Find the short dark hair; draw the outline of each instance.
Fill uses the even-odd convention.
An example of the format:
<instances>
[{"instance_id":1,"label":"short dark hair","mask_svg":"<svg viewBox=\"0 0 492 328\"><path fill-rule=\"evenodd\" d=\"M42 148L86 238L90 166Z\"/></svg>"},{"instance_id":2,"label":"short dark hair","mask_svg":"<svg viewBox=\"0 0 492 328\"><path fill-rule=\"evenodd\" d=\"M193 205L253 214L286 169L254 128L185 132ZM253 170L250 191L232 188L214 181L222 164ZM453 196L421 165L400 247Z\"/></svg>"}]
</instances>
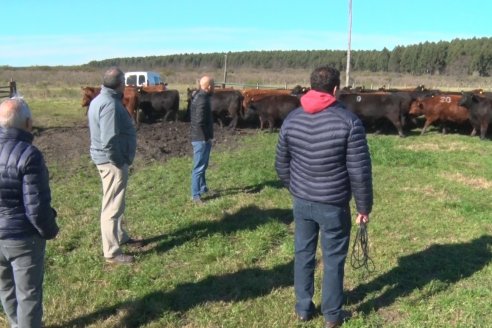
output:
<instances>
[{"instance_id":1,"label":"short dark hair","mask_svg":"<svg viewBox=\"0 0 492 328\"><path fill-rule=\"evenodd\" d=\"M110 67L105 73L103 79L103 85L108 88L115 89L124 84L124 74L122 70L117 67Z\"/></svg>"},{"instance_id":2,"label":"short dark hair","mask_svg":"<svg viewBox=\"0 0 492 328\"><path fill-rule=\"evenodd\" d=\"M336 69L332 67L324 66L315 69L311 74L310 78L311 88L317 91L329 93L333 93L335 87L340 87L340 72Z\"/></svg>"}]
</instances>

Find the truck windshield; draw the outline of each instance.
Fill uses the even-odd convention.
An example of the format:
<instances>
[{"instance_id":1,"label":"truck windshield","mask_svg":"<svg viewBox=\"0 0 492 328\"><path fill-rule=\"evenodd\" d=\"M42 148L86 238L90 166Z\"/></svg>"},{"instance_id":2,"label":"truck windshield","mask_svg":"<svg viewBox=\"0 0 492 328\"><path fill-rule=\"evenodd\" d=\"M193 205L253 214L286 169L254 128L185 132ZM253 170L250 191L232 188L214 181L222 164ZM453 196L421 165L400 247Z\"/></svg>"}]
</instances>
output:
<instances>
[{"instance_id":1,"label":"truck windshield","mask_svg":"<svg viewBox=\"0 0 492 328\"><path fill-rule=\"evenodd\" d=\"M137 79L136 75L129 75L126 80L126 85L134 85L138 84L136 82L136 77Z\"/></svg>"}]
</instances>

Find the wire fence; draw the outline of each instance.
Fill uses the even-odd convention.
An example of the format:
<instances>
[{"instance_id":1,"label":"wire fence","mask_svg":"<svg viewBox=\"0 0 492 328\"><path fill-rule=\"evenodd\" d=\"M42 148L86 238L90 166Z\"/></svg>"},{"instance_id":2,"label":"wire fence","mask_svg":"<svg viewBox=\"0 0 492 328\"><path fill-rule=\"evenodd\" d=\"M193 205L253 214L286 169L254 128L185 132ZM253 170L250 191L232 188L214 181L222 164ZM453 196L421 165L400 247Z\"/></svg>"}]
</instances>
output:
<instances>
[{"instance_id":1,"label":"wire fence","mask_svg":"<svg viewBox=\"0 0 492 328\"><path fill-rule=\"evenodd\" d=\"M249 83L241 83L221 82L215 82L215 87L221 88L234 87L238 87L241 89L251 88L260 89L289 89L288 84L286 83L282 85L270 85L260 84L259 82L255 84Z\"/></svg>"}]
</instances>

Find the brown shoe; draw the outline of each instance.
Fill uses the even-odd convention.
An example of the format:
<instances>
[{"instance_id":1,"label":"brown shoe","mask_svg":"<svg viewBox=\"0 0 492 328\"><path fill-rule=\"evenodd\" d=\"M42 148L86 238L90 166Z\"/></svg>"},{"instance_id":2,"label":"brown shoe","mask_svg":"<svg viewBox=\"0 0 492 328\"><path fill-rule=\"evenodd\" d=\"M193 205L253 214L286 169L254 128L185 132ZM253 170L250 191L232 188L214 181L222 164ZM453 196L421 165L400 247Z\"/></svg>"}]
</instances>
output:
<instances>
[{"instance_id":1,"label":"brown shoe","mask_svg":"<svg viewBox=\"0 0 492 328\"><path fill-rule=\"evenodd\" d=\"M352 313L348 311L344 310L342 310L340 314L340 318L336 321L326 321L325 324L325 328L332 328L341 327L343 324L345 322L351 318L352 317Z\"/></svg>"},{"instance_id":2,"label":"brown shoe","mask_svg":"<svg viewBox=\"0 0 492 328\"><path fill-rule=\"evenodd\" d=\"M107 263L116 264L130 264L134 262L134 257L130 255L118 254L120 255L115 256L111 258L107 258L105 259Z\"/></svg>"},{"instance_id":3,"label":"brown shoe","mask_svg":"<svg viewBox=\"0 0 492 328\"><path fill-rule=\"evenodd\" d=\"M325 324L325 328L332 328L341 327L343 323L343 321L326 321Z\"/></svg>"}]
</instances>

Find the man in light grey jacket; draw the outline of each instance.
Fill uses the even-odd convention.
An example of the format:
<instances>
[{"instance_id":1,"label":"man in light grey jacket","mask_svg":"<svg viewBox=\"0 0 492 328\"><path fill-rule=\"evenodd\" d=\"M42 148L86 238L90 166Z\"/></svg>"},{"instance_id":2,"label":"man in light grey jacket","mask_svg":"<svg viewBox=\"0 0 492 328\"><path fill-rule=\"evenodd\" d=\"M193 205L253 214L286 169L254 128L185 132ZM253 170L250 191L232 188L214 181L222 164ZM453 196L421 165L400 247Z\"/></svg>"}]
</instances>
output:
<instances>
[{"instance_id":1,"label":"man in light grey jacket","mask_svg":"<svg viewBox=\"0 0 492 328\"><path fill-rule=\"evenodd\" d=\"M134 239L130 238L122 226L123 217L125 208L125 195L128 179L128 170L134 159L136 150L136 132L132 118L123 105L122 100L124 89L124 74L118 67L111 67L105 72L100 94L90 102L88 114L91 141L90 152L93 161L96 165L101 177L103 190L101 217L101 226L103 251L106 262L118 264L126 264L134 262L133 256L123 254L120 245L127 243L135 243Z\"/></svg>"}]
</instances>

